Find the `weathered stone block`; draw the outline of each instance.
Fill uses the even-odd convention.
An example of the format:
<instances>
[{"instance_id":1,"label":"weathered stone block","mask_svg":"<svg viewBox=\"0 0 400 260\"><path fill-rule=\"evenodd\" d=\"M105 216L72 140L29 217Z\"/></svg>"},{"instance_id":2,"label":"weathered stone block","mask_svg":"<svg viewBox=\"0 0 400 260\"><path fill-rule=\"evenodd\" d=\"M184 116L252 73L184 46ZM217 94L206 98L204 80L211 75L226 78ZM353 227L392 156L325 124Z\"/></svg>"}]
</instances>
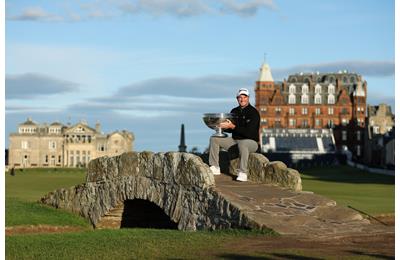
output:
<instances>
[{"instance_id":1,"label":"weathered stone block","mask_svg":"<svg viewBox=\"0 0 400 260\"><path fill-rule=\"evenodd\" d=\"M257 153L252 153L249 155L248 168L248 176L249 180L260 183L265 183L272 184L292 189L295 191L301 191L302 187L300 174L295 170L287 167L283 162L279 161L270 162L264 155ZM239 167L239 158L230 161L230 173L236 175L237 175L237 170Z\"/></svg>"}]
</instances>

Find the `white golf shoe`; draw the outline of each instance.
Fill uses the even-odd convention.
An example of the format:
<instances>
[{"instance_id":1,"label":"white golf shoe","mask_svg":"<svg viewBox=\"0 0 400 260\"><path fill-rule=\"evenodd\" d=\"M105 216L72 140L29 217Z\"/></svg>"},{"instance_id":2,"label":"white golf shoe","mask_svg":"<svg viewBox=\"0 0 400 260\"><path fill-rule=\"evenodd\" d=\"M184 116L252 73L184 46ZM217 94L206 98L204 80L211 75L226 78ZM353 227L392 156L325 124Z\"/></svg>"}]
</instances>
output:
<instances>
[{"instance_id":1,"label":"white golf shoe","mask_svg":"<svg viewBox=\"0 0 400 260\"><path fill-rule=\"evenodd\" d=\"M245 182L247 181L247 174L243 172L239 172L238 175L239 176L235 179L238 181Z\"/></svg>"},{"instance_id":2,"label":"white golf shoe","mask_svg":"<svg viewBox=\"0 0 400 260\"><path fill-rule=\"evenodd\" d=\"M220 175L221 174L220 169L219 167L214 166L210 166L210 169L214 176L215 175Z\"/></svg>"}]
</instances>

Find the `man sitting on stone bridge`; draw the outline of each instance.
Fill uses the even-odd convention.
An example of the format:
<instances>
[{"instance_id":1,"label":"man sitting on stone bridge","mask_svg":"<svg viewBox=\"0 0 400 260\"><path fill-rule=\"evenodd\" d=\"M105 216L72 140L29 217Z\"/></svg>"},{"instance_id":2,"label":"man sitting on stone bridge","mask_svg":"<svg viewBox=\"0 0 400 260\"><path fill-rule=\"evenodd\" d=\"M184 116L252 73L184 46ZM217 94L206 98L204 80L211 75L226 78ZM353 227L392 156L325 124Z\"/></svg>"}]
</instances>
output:
<instances>
[{"instance_id":1,"label":"man sitting on stone bridge","mask_svg":"<svg viewBox=\"0 0 400 260\"><path fill-rule=\"evenodd\" d=\"M232 137L224 137L226 138L214 137L210 137L209 160L210 168L214 175L220 175L219 158L219 152L221 147L227 150L237 144L239 152L240 166L238 170L238 174L237 181L247 181L248 166L248 160L250 152L256 152L258 148L259 136L260 117L259 113L249 102L249 91L245 88L240 88L236 97L239 105L231 110L231 113L236 115L236 119L235 122L228 120L220 124L220 127L226 132L232 133Z\"/></svg>"}]
</instances>

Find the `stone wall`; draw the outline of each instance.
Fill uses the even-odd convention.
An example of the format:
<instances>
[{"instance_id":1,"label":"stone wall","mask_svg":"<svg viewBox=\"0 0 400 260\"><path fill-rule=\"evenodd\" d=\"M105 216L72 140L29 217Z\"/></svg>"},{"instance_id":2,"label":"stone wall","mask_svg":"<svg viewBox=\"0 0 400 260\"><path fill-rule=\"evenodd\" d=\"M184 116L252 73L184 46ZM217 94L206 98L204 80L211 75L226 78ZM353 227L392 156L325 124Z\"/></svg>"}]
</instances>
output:
<instances>
[{"instance_id":1,"label":"stone wall","mask_svg":"<svg viewBox=\"0 0 400 260\"><path fill-rule=\"evenodd\" d=\"M89 165L86 183L67 189L60 189L50 193L41 199L42 203L74 212L88 219L96 227L102 217L125 201L125 200L142 199L152 202L162 209L169 218L178 225L178 229L186 230L234 228L265 228L247 217L237 208L215 191L215 180L208 166L202 162L200 158L192 154L175 152L161 153L141 152L143 153L130 152L113 158L103 157L93 160Z\"/></svg>"},{"instance_id":2,"label":"stone wall","mask_svg":"<svg viewBox=\"0 0 400 260\"><path fill-rule=\"evenodd\" d=\"M249 180L260 183L264 183L276 185L286 188L289 188L295 191L302 191L302 184L300 175L298 171L287 167L284 163L280 161L276 161L270 162L264 155L257 153L251 153L249 157L248 166L249 170L248 177ZM239 167L239 159L237 158L230 161L230 165L229 172L234 174Z\"/></svg>"}]
</instances>

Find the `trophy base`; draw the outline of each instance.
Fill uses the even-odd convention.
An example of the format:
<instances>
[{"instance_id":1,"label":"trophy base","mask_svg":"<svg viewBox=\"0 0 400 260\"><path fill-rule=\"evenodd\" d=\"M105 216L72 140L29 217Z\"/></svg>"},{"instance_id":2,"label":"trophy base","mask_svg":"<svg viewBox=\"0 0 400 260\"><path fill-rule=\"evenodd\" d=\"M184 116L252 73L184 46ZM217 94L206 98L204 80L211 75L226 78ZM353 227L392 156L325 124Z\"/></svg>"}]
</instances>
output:
<instances>
[{"instance_id":1,"label":"trophy base","mask_svg":"<svg viewBox=\"0 0 400 260\"><path fill-rule=\"evenodd\" d=\"M216 137L223 138L229 136L227 134L223 133L216 133L212 135L212 137Z\"/></svg>"}]
</instances>

